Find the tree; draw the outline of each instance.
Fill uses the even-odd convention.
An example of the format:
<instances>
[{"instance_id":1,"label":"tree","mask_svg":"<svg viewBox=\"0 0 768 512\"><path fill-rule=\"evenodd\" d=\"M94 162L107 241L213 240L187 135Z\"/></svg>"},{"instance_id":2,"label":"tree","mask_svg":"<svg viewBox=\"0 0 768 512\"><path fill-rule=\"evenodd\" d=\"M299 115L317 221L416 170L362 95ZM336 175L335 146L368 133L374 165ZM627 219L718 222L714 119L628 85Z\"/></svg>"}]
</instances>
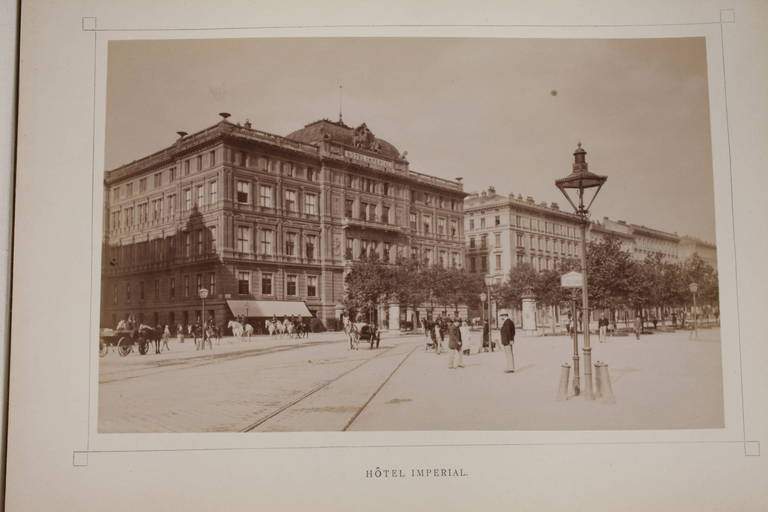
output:
<instances>
[{"instance_id":1,"label":"tree","mask_svg":"<svg viewBox=\"0 0 768 512\"><path fill-rule=\"evenodd\" d=\"M498 292L500 300L503 304L508 306L512 305L518 307L521 305L522 297L527 289L536 290L538 283L538 278L536 270L528 263L513 267L510 271L507 279Z\"/></svg>"},{"instance_id":2,"label":"tree","mask_svg":"<svg viewBox=\"0 0 768 512\"><path fill-rule=\"evenodd\" d=\"M345 304L348 309L357 313L363 313L369 320L373 318L379 304L394 291L393 282L393 268L380 260L375 253L370 256L364 256L355 261L350 271L345 278L346 289L345 298Z\"/></svg>"}]
</instances>

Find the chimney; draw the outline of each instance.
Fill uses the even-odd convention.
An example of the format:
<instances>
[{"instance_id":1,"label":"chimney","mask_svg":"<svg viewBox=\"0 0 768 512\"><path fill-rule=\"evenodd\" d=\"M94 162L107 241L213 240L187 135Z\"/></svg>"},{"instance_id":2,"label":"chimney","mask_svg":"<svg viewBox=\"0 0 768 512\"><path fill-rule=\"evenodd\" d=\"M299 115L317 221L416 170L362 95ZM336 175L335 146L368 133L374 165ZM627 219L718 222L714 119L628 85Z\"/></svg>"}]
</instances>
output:
<instances>
[{"instance_id":1,"label":"chimney","mask_svg":"<svg viewBox=\"0 0 768 512\"><path fill-rule=\"evenodd\" d=\"M245 124L244 122L244 127L248 129L251 129L252 127L252 123L251 125L250 119L246 119Z\"/></svg>"},{"instance_id":2,"label":"chimney","mask_svg":"<svg viewBox=\"0 0 768 512\"><path fill-rule=\"evenodd\" d=\"M179 137L180 140L189 134L185 131L178 131L176 132Z\"/></svg>"},{"instance_id":3,"label":"chimney","mask_svg":"<svg viewBox=\"0 0 768 512\"><path fill-rule=\"evenodd\" d=\"M554 202L552 202L550 206L551 206L552 209L559 210L559 206L558 203Z\"/></svg>"},{"instance_id":4,"label":"chimney","mask_svg":"<svg viewBox=\"0 0 768 512\"><path fill-rule=\"evenodd\" d=\"M492 186L492 185L488 187L488 191L489 195L491 194L495 194L496 190L494 186Z\"/></svg>"},{"instance_id":5,"label":"chimney","mask_svg":"<svg viewBox=\"0 0 768 512\"><path fill-rule=\"evenodd\" d=\"M226 121L231 115L230 113L225 112L221 112L218 114L222 119L222 121Z\"/></svg>"}]
</instances>

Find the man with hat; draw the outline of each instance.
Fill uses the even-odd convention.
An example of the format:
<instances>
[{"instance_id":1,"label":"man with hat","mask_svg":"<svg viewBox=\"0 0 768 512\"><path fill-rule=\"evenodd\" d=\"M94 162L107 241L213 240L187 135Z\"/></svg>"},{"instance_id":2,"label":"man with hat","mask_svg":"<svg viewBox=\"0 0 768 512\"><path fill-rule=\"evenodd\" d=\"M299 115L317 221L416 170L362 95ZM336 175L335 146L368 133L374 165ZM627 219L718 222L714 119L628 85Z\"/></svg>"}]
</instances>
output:
<instances>
[{"instance_id":1,"label":"man with hat","mask_svg":"<svg viewBox=\"0 0 768 512\"><path fill-rule=\"evenodd\" d=\"M513 351L513 345L515 333L515 327L513 322L509 317L507 313L501 313L502 325L500 330L502 349L504 353L506 362L506 373L512 373L515 371L515 367Z\"/></svg>"}]
</instances>

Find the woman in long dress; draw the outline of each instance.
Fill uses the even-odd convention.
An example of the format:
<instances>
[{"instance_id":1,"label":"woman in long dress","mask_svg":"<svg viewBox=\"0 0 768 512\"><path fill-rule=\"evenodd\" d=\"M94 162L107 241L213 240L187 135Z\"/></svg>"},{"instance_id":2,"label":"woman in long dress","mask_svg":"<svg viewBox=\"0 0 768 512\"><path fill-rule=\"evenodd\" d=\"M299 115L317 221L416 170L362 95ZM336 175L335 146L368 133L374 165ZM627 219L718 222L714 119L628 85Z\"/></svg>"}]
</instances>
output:
<instances>
[{"instance_id":1,"label":"woman in long dress","mask_svg":"<svg viewBox=\"0 0 768 512\"><path fill-rule=\"evenodd\" d=\"M473 347L472 344L472 338L469 325L466 321L460 319L460 325L459 330L461 335L462 345L462 352L466 355L471 355Z\"/></svg>"}]
</instances>

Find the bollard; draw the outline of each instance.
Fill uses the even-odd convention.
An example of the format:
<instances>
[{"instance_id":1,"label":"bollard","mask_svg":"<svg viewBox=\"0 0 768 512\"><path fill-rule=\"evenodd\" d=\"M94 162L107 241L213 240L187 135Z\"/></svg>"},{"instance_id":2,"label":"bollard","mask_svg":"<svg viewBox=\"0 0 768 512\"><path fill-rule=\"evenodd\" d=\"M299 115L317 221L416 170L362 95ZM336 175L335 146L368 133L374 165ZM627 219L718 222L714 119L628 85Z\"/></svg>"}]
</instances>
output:
<instances>
[{"instance_id":1,"label":"bollard","mask_svg":"<svg viewBox=\"0 0 768 512\"><path fill-rule=\"evenodd\" d=\"M594 364L594 385L593 394L595 401L601 398L603 391L603 376L601 372L601 368L605 364L598 360Z\"/></svg>"},{"instance_id":2,"label":"bollard","mask_svg":"<svg viewBox=\"0 0 768 512\"><path fill-rule=\"evenodd\" d=\"M561 366L560 380L558 390L556 401L562 401L567 399L569 376L571 366L567 363L563 363Z\"/></svg>"},{"instance_id":3,"label":"bollard","mask_svg":"<svg viewBox=\"0 0 768 512\"><path fill-rule=\"evenodd\" d=\"M600 377L601 387L601 392L600 401L604 403L615 403L615 397L613 393L611 381L610 379L609 368L607 364L601 362L597 372Z\"/></svg>"}]
</instances>

